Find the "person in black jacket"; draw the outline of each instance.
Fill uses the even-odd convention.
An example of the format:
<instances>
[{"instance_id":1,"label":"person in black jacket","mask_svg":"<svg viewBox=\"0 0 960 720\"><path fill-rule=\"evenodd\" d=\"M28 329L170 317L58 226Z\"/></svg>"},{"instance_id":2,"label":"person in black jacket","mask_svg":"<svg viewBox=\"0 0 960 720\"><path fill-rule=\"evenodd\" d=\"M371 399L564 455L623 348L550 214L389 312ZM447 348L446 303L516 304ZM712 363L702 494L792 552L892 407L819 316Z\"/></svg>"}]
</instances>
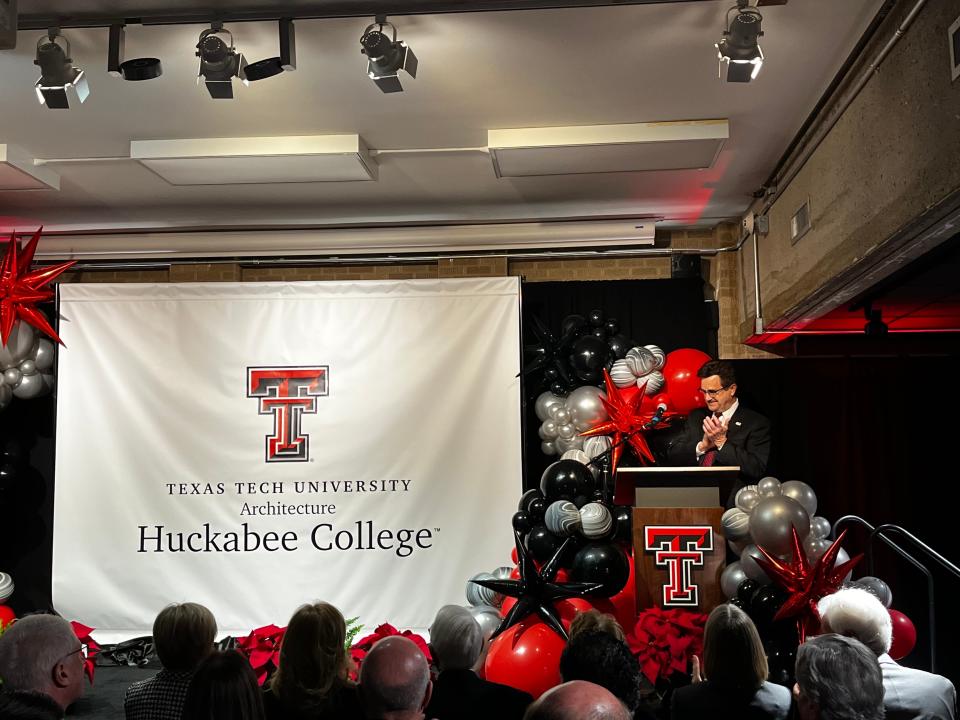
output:
<instances>
[{"instance_id":1,"label":"person in black jacket","mask_svg":"<svg viewBox=\"0 0 960 720\"><path fill-rule=\"evenodd\" d=\"M508 686L481 679L472 669L481 651L483 641L481 627L466 608L448 604L439 610L430 629L430 648L439 673L434 683L432 697L426 711L427 717L439 720L521 720L533 698L527 693Z\"/></svg>"}]
</instances>

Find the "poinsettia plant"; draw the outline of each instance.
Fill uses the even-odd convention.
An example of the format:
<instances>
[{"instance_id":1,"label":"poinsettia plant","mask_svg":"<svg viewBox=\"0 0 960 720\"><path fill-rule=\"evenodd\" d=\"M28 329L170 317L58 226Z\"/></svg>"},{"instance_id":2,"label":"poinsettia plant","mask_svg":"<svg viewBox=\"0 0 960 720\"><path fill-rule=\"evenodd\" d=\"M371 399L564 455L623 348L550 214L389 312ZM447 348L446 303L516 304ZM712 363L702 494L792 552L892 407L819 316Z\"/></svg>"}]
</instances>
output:
<instances>
[{"instance_id":1,"label":"poinsettia plant","mask_svg":"<svg viewBox=\"0 0 960 720\"><path fill-rule=\"evenodd\" d=\"M278 667L281 644L286 629L271 624L252 630L246 638L238 639L236 649L246 656L258 679L258 683L262 686L265 681Z\"/></svg>"},{"instance_id":2,"label":"poinsettia plant","mask_svg":"<svg viewBox=\"0 0 960 720\"><path fill-rule=\"evenodd\" d=\"M76 621L70 623L75 634L81 643L84 660L84 671L91 685L93 684L96 665L96 658L100 650L99 644L93 639L91 634L94 629Z\"/></svg>"},{"instance_id":3,"label":"poinsettia plant","mask_svg":"<svg viewBox=\"0 0 960 720\"><path fill-rule=\"evenodd\" d=\"M351 657L356 665L358 674L363 659L377 641L392 636L401 636L412 640L426 657L428 664L432 664L432 656L426 641L422 636L409 630L400 631L395 627L385 622L374 629L373 633L362 638L350 648Z\"/></svg>"},{"instance_id":4,"label":"poinsettia plant","mask_svg":"<svg viewBox=\"0 0 960 720\"><path fill-rule=\"evenodd\" d=\"M685 673L693 655L702 655L704 627L707 615L680 609L665 609L653 607L642 611L634 628L627 638L628 645L637 659L643 673L653 685L660 679L667 679L675 672Z\"/></svg>"}]
</instances>

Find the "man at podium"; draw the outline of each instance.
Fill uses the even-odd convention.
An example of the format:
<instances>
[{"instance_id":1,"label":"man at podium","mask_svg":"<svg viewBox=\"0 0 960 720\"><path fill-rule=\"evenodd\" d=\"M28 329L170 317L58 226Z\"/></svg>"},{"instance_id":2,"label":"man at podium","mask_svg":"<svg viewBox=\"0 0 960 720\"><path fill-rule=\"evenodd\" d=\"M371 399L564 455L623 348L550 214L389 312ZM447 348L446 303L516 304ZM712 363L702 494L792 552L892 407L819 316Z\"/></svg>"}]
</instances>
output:
<instances>
[{"instance_id":1,"label":"man at podium","mask_svg":"<svg viewBox=\"0 0 960 720\"><path fill-rule=\"evenodd\" d=\"M714 360L706 363L699 369L700 389L707 407L691 411L687 418L685 432L669 447L668 458L673 466L740 466L740 479L726 503L732 507L735 492L745 484L755 483L765 475L770 452L770 423L763 415L742 406L736 396L737 386L733 367L729 362Z\"/></svg>"}]
</instances>

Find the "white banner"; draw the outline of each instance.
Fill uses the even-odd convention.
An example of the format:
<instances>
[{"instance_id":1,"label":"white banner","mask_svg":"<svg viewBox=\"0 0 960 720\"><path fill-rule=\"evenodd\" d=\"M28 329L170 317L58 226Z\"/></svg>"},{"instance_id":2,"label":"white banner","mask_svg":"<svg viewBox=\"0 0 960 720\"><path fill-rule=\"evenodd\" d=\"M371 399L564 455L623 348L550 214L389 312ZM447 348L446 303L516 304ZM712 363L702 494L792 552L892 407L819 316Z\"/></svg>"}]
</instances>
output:
<instances>
[{"instance_id":1,"label":"white banner","mask_svg":"<svg viewBox=\"0 0 960 720\"><path fill-rule=\"evenodd\" d=\"M222 634L238 635L268 623L284 624L298 605L322 598L371 627L386 620L400 627L426 628L441 604L464 604L464 583L471 575L509 563L512 535L510 523L521 490L519 284L517 278L302 283L62 284L60 333L66 345L59 354L52 597L59 613L97 628L96 638L106 640L149 634L156 613L170 602L198 601L214 611Z\"/></svg>"}]
</instances>

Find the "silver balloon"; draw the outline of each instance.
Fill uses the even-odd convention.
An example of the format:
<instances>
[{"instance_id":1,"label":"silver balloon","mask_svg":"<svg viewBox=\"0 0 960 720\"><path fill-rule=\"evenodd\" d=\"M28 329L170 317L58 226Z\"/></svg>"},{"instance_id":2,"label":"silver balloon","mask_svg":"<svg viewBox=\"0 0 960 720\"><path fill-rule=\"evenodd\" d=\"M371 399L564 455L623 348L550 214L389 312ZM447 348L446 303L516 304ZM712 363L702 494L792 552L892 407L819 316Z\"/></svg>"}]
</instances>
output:
<instances>
[{"instance_id":1,"label":"silver balloon","mask_svg":"<svg viewBox=\"0 0 960 720\"><path fill-rule=\"evenodd\" d=\"M763 557L755 544L746 545L740 555L740 563L743 570L747 577L763 585L770 584L771 580L757 563L755 558Z\"/></svg>"},{"instance_id":2,"label":"silver balloon","mask_svg":"<svg viewBox=\"0 0 960 720\"><path fill-rule=\"evenodd\" d=\"M825 538L815 537L811 534L804 542L804 550L809 560L813 563L822 556L830 546L831 542Z\"/></svg>"},{"instance_id":3,"label":"silver balloon","mask_svg":"<svg viewBox=\"0 0 960 720\"><path fill-rule=\"evenodd\" d=\"M498 627L502 619L500 611L495 607L487 605L481 605L477 606L472 606L468 608L471 613L480 626L485 640L489 638Z\"/></svg>"},{"instance_id":4,"label":"silver balloon","mask_svg":"<svg viewBox=\"0 0 960 720\"><path fill-rule=\"evenodd\" d=\"M786 497L792 498L801 504L806 510L810 517L815 516L817 507L817 498L812 488L807 484L801 481L789 481L781 484L781 494Z\"/></svg>"},{"instance_id":5,"label":"silver balloon","mask_svg":"<svg viewBox=\"0 0 960 720\"><path fill-rule=\"evenodd\" d=\"M52 391L56 383L56 377L51 373L42 373L40 376L44 384L45 390L45 395Z\"/></svg>"},{"instance_id":6,"label":"silver balloon","mask_svg":"<svg viewBox=\"0 0 960 720\"><path fill-rule=\"evenodd\" d=\"M9 574L0 572L0 604L3 604L13 593L15 586L13 579Z\"/></svg>"},{"instance_id":7,"label":"silver balloon","mask_svg":"<svg viewBox=\"0 0 960 720\"><path fill-rule=\"evenodd\" d=\"M547 413L550 419L557 420L560 414L566 412L564 405L562 403L558 405L552 405L548 408Z\"/></svg>"},{"instance_id":8,"label":"silver balloon","mask_svg":"<svg viewBox=\"0 0 960 720\"><path fill-rule=\"evenodd\" d=\"M664 376L658 371L652 371L641 378L636 379L638 387L642 384L645 396L653 396L661 392L665 384Z\"/></svg>"},{"instance_id":9,"label":"silver balloon","mask_svg":"<svg viewBox=\"0 0 960 720\"><path fill-rule=\"evenodd\" d=\"M870 576L866 576L853 582L852 585L868 592L877 597L886 608L890 608L892 604L892 592L889 586L882 580L876 577Z\"/></svg>"},{"instance_id":10,"label":"silver balloon","mask_svg":"<svg viewBox=\"0 0 960 720\"><path fill-rule=\"evenodd\" d=\"M737 541L729 540L727 542L728 546L735 555L739 557L742 553L746 546L750 544L750 539L747 537Z\"/></svg>"},{"instance_id":11,"label":"silver balloon","mask_svg":"<svg viewBox=\"0 0 960 720\"><path fill-rule=\"evenodd\" d=\"M545 441L541 443L541 451L545 454L549 456L555 455L558 453L558 449L556 443L552 441Z\"/></svg>"},{"instance_id":12,"label":"silver balloon","mask_svg":"<svg viewBox=\"0 0 960 720\"><path fill-rule=\"evenodd\" d=\"M0 410L2 410L9 404L12 399L13 395L12 391L9 386L3 383L0 383Z\"/></svg>"},{"instance_id":13,"label":"silver balloon","mask_svg":"<svg viewBox=\"0 0 960 720\"><path fill-rule=\"evenodd\" d=\"M17 319L14 323L6 344L0 344L0 368L7 369L15 366L31 355L35 340L35 331L32 325Z\"/></svg>"},{"instance_id":14,"label":"silver balloon","mask_svg":"<svg viewBox=\"0 0 960 720\"><path fill-rule=\"evenodd\" d=\"M749 535L749 515L738 508L732 508L725 511L721 519L722 530L724 537L730 540L739 540L745 538Z\"/></svg>"},{"instance_id":15,"label":"silver balloon","mask_svg":"<svg viewBox=\"0 0 960 720\"><path fill-rule=\"evenodd\" d=\"M605 398L605 394L595 387L591 386L583 386L572 391L566 400L565 405L570 414L574 427L579 431L585 431L599 424L607 419L607 413L600 399Z\"/></svg>"},{"instance_id":16,"label":"silver balloon","mask_svg":"<svg viewBox=\"0 0 960 720\"><path fill-rule=\"evenodd\" d=\"M733 562L722 571L720 582L722 591L725 597L729 599L737 596L737 590L741 582L748 579L740 562Z\"/></svg>"},{"instance_id":17,"label":"silver balloon","mask_svg":"<svg viewBox=\"0 0 960 720\"><path fill-rule=\"evenodd\" d=\"M758 493L761 497L766 497L781 494L781 484L778 479L771 477L764 477L757 483Z\"/></svg>"},{"instance_id":18,"label":"silver balloon","mask_svg":"<svg viewBox=\"0 0 960 720\"><path fill-rule=\"evenodd\" d=\"M498 594L491 590L475 583L474 580L492 580L496 578L490 573L478 573L471 578L467 583L465 589L466 598L469 604L474 606L485 605L496 605L495 598Z\"/></svg>"},{"instance_id":19,"label":"silver balloon","mask_svg":"<svg viewBox=\"0 0 960 720\"><path fill-rule=\"evenodd\" d=\"M495 579L501 580L505 579L509 579L514 569L513 567L509 566L501 566L497 568L491 573Z\"/></svg>"},{"instance_id":20,"label":"silver balloon","mask_svg":"<svg viewBox=\"0 0 960 720\"><path fill-rule=\"evenodd\" d=\"M20 363L19 368L23 375L31 375L35 374L37 370L35 361L28 358Z\"/></svg>"},{"instance_id":21,"label":"silver balloon","mask_svg":"<svg viewBox=\"0 0 960 720\"><path fill-rule=\"evenodd\" d=\"M761 546L769 553L777 555L792 552L792 529L795 528L801 541L807 537L810 529L809 515L801 504L791 498L782 496L774 496L761 499L750 513L750 533L755 544Z\"/></svg>"},{"instance_id":22,"label":"silver balloon","mask_svg":"<svg viewBox=\"0 0 960 720\"><path fill-rule=\"evenodd\" d=\"M825 517L817 516L811 519L810 537L827 538L831 531L831 524Z\"/></svg>"},{"instance_id":23,"label":"silver balloon","mask_svg":"<svg viewBox=\"0 0 960 720\"><path fill-rule=\"evenodd\" d=\"M637 379L631 367L625 359L616 360L609 372L613 383L618 387L623 388L632 386Z\"/></svg>"},{"instance_id":24,"label":"silver balloon","mask_svg":"<svg viewBox=\"0 0 960 720\"><path fill-rule=\"evenodd\" d=\"M557 425L556 421L549 419L541 424L538 433L542 440L552 440L556 438L558 434Z\"/></svg>"},{"instance_id":25,"label":"silver balloon","mask_svg":"<svg viewBox=\"0 0 960 720\"><path fill-rule=\"evenodd\" d=\"M48 388L41 374L34 374L32 375L23 375L19 384L13 388L13 396L23 399L28 399L42 396L48 392Z\"/></svg>"},{"instance_id":26,"label":"silver balloon","mask_svg":"<svg viewBox=\"0 0 960 720\"><path fill-rule=\"evenodd\" d=\"M3 383L12 388L17 386L21 382L22 374L18 368L12 367L3 371Z\"/></svg>"},{"instance_id":27,"label":"silver balloon","mask_svg":"<svg viewBox=\"0 0 960 720\"><path fill-rule=\"evenodd\" d=\"M556 414L555 420L557 421L558 425L565 424L572 424L572 417L570 411L566 407L562 407Z\"/></svg>"},{"instance_id":28,"label":"silver balloon","mask_svg":"<svg viewBox=\"0 0 960 720\"><path fill-rule=\"evenodd\" d=\"M558 437L568 440L576 435L577 435L577 431L572 424L558 424L557 429Z\"/></svg>"},{"instance_id":29,"label":"silver balloon","mask_svg":"<svg viewBox=\"0 0 960 720\"><path fill-rule=\"evenodd\" d=\"M546 420L550 417L548 412L550 407L563 404L564 400L549 391L540 394L535 401L535 411L538 418L542 421ZM38 352L38 363L40 361Z\"/></svg>"},{"instance_id":30,"label":"silver balloon","mask_svg":"<svg viewBox=\"0 0 960 720\"><path fill-rule=\"evenodd\" d=\"M653 369L658 370L662 370L665 365L665 353L659 346L653 345L647 345L643 347L653 355L655 362Z\"/></svg>"},{"instance_id":31,"label":"silver balloon","mask_svg":"<svg viewBox=\"0 0 960 720\"><path fill-rule=\"evenodd\" d=\"M550 532L561 537L567 537L572 535L580 529L581 523L580 511L574 503L568 501L558 500L548 506L545 514L544 523Z\"/></svg>"},{"instance_id":32,"label":"silver balloon","mask_svg":"<svg viewBox=\"0 0 960 720\"><path fill-rule=\"evenodd\" d=\"M591 460L610 449L612 445L612 439L608 436L602 435L586 437L583 442L583 450Z\"/></svg>"},{"instance_id":33,"label":"silver balloon","mask_svg":"<svg viewBox=\"0 0 960 720\"><path fill-rule=\"evenodd\" d=\"M751 486L747 486L740 489L735 496L735 505L742 511L749 514L759 502L761 498L755 489Z\"/></svg>"},{"instance_id":34,"label":"silver balloon","mask_svg":"<svg viewBox=\"0 0 960 720\"><path fill-rule=\"evenodd\" d=\"M841 565L846 562L850 560L849 554L840 546L835 562L834 563L834 567ZM851 569L842 580L847 583L852 578L852 574L853 570Z\"/></svg>"},{"instance_id":35,"label":"silver balloon","mask_svg":"<svg viewBox=\"0 0 960 720\"><path fill-rule=\"evenodd\" d=\"M34 356L37 370L44 371L52 368L54 363L55 355L55 348L53 342L45 338L40 338L37 342L35 347Z\"/></svg>"},{"instance_id":36,"label":"silver balloon","mask_svg":"<svg viewBox=\"0 0 960 720\"><path fill-rule=\"evenodd\" d=\"M566 452L572 449L582 449L584 438L578 435L575 435L570 438L558 437L556 444L557 448L560 453Z\"/></svg>"}]
</instances>

